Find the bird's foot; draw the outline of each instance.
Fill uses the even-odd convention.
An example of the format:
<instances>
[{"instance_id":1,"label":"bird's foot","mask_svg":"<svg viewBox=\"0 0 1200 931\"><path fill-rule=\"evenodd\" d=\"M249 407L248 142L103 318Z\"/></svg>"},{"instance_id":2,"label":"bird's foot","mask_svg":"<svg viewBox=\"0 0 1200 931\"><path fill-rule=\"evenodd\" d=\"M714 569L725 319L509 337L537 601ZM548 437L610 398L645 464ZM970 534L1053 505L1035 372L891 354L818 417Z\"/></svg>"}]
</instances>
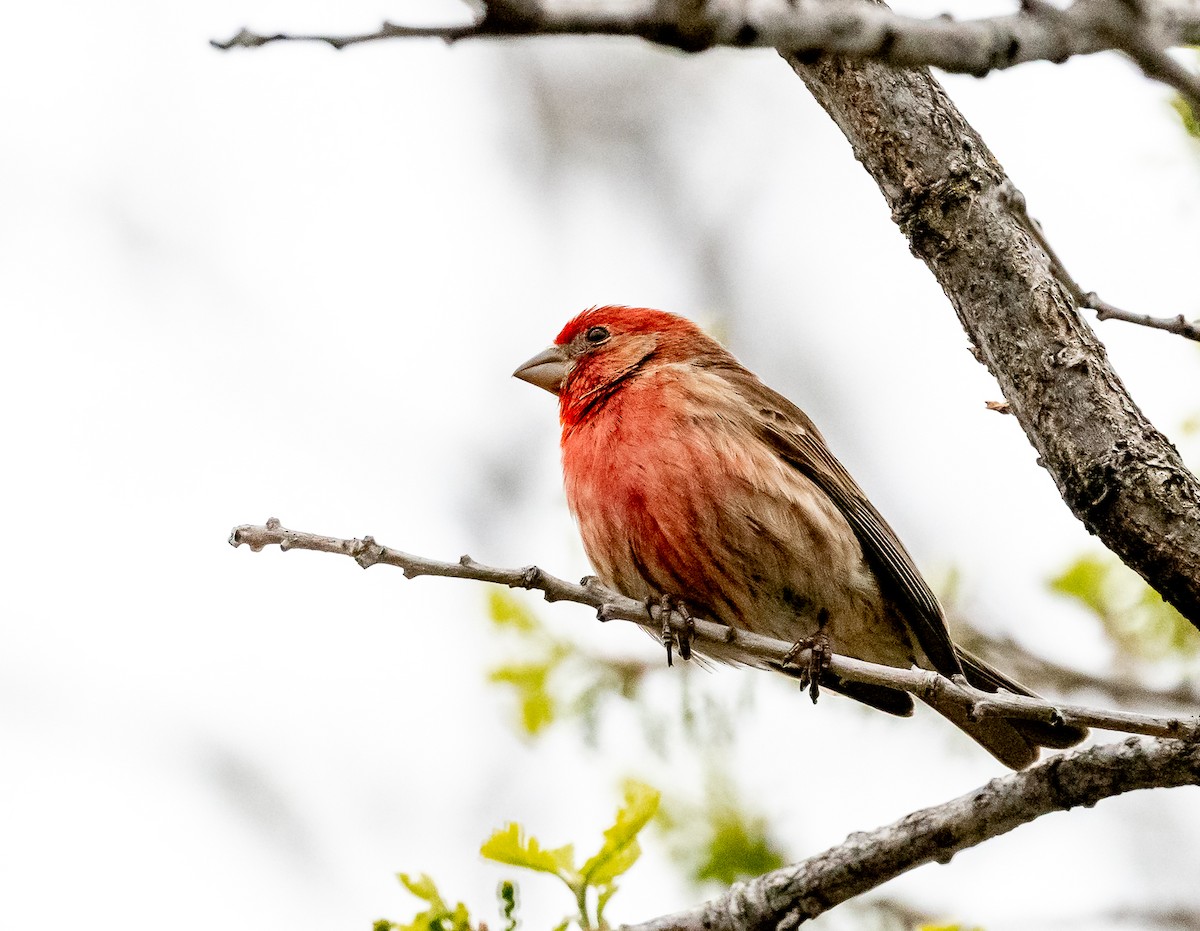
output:
<instances>
[{"instance_id":1,"label":"bird's foot","mask_svg":"<svg viewBox=\"0 0 1200 931\"><path fill-rule=\"evenodd\" d=\"M795 642L782 661L783 668L794 664L797 657L805 650L809 651L808 660L800 669L798 678L801 688L807 687L811 700L815 704L820 696L819 683L821 674L829 668L832 651L828 636L821 631L815 635Z\"/></svg>"},{"instance_id":2,"label":"bird's foot","mask_svg":"<svg viewBox=\"0 0 1200 931\"><path fill-rule=\"evenodd\" d=\"M685 603L678 600L675 604L675 609L681 616L685 623L685 630L678 638L679 652L682 659L686 661L692 658L692 645L695 635L695 622Z\"/></svg>"},{"instance_id":3,"label":"bird's foot","mask_svg":"<svg viewBox=\"0 0 1200 931\"><path fill-rule=\"evenodd\" d=\"M685 661L691 658L695 627L694 620L684 602L674 598L668 594L662 594L657 601L658 614L657 618L661 626L661 641L665 648L669 667L673 665L673 647L677 639L680 657ZM672 611L678 613L685 621L685 631L676 637L670 623ZM651 597L646 603L647 612L651 619L655 618L654 610L655 602Z\"/></svg>"}]
</instances>

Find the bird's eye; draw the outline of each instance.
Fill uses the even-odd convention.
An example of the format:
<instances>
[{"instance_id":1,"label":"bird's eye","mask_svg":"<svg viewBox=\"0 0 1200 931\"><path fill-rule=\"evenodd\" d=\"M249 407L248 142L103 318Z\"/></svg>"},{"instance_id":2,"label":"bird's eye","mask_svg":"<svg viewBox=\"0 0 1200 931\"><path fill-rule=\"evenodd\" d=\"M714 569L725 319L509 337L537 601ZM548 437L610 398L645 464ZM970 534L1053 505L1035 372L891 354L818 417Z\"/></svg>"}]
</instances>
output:
<instances>
[{"instance_id":1,"label":"bird's eye","mask_svg":"<svg viewBox=\"0 0 1200 931\"><path fill-rule=\"evenodd\" d=\"M602 343L609 338L610 334L609 330L605 327L601 326L593 326L586 331L585 338L589 343L596 344Z\"/></svg>"}]
</instances>

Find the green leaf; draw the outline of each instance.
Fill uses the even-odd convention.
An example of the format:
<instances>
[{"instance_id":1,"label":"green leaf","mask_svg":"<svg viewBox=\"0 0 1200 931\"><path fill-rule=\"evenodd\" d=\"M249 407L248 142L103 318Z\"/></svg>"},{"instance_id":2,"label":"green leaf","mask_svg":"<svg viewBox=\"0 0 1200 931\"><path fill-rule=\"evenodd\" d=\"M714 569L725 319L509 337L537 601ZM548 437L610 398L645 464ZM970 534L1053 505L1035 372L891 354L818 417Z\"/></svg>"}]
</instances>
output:
<instances>
[{"instance_id":1,"label":"green leaf","mask_svg":"<svg viewBox=\"0 0 1200 931\"><path fill-rule=\"evenodd\" d=\"M488 606L489 617L497 627L511 627L522 633L528 633L540 630L542 626L532 611L506 590L496 589L489 593Z\"/></svg>"},{"instance_id":2,"label":"green leaf","mask_svg":"<svg viewBox=\"0 0 1200 931\"><path fill-rule=\"evenodd\" d=\"M1195 139L1200 139L1200 118L1194 113L1186 100L1182 96L1177 96L1171 101L1171 105L1179 117L1186 132Z\"/></svg>"},{"instance_id":3,"label":"green leaf","mask_svg":"<svg viewBox=\"0 0 1200 931\"><path fill-rule=\"evenodd\" d=\"M502 863L557 875L563 878L572 880L576 878L573 863L573 845L552 849L544 849L535 837L525 837L519 824L511 822L504 828L496 831L482 846L480 852L484 857Z\"/></svg>"},{"instance_id":4,"label":"green leaf","mask_svg":"<svg viewBox=\"0 0 1200 931\"><path fill-rule=\"evenodd\" d=\"M614 660L584 651L570 641L553 636L531 611L503 590L489 593L488 613L497 629L517 634L512 638L522 651L519 659L510 660L489 671L489 681L515 689L518 701L518 724L523 737L537 737L552 725L568 718L578 719L582 722L586 742L593 745L597 740L601 706L610 696L630 700L635 699L642 682L651 669L658 668L642 662Z\"/></svg>"},{"instance_id":5,"label":"green leaf","mask_svg":"<svg viewBox=\"0 0 1200 931\"><path fill-rule=\"evenodd\" d=\"M432 905L445 906L433 879L425 873L414 879L410 874L400 873L396 876L402 884L414 895Z\"/></svg>"},{"instance_id":6,"label":"green leaf","mask_svg":"<svg viewBox=\"0 0 1200 931\"><path fill-rule=\"evenodd\" d=\"M464 904L459 902L452 909L447 906L433 880L425 873L414 879L410 874L400 873L397 878L413 894L427 903L429 908L419 913L407 924L387 922L382 920L375 922L374 931L471 931L469 912Z\"/></svg>"},{"instance_id":7,"label":"green leaf","mask_svg":"<svg viewBox=\"0 0 1200 931\"><path fill-rule=\"evenodd\" d=\"M660 814L658 821L668 840L673 859L683 865L692 881L699 886L710 881L728 885L739 879L759 875L786 864L785 855L770 836L767 818L752 814L739 798L728 776L722 769L719 761L710 760L704 799L697 805L672 805Z\"/></svg>"},{"instance_id":8,"label":"green leaf","mask_svg":"<svg viewBox=\"0 0 1200 931\"><path fill-rule=\"evenodd\" d=\"M939 925L927 924L919 927L918 931L968 931L961 924L946 925ZM983 931L983 928L975 927L970 931Z\"/></svg>"},{"instance_id":9,"label":"green leaf","mask_svg":"<svg viewBox=\"0 0 1200 931\"><path fill-rule=\"evenodd\" d=\"M1110 567L1100 557L1088 555L1081 557L1061 574L1050 582L1051 589L1081 602L1102 618L1107 614L1108 600L1103 593L1103 586Z\"/></svg>"},{"instance_id":10,"label":"green leaf","mask_svg":"<svg viewBox=\"0 0 1200 931\"><path fill-rule=\"evenodd\" d=\"M618 890L618 886L614 883L610 883L599 888L598 892L596 913L597 923L604 928L604 922L603 920L605 907Z\"/></svg>"},{"instance_id":11,"label":"green leaf","mask_svg":"<svg viewBox=\"0 0 1200 931\"><path fill-rule=\"evenodd\" d=\"M1083 603L1097 616L1109 637L1121 652L1156 661L1168 657L1186 658L1200 654L1200 632L1168 604L1135 573L1114 557L1089 556L1080 558L1050 584L1052 588Z\"/></svg>"},{"instance_id":12,"label":"green leaf","mask_svg":"<svg viewBox=\"0 0 1200 931\"><path fill-rule=\"evenodd\" d=\"M469 913L464 903L459 902L447 917L450 923L450 927L456 931L471 931L470 926ZM439 922L440 928L445 929L445 922Z\"/></svg>"},{"instance_id":13,"label":"green leaf","mask_svg":"<svg viewBox=\"0 0 1200 931\"><path fill-rule=\"evenodd\" d=\"M1148 586L1144 586L1138 605L1142 618L1139 635L1144 645L1143 649L1151 655L1195 656L1200 651L1200 632L1172 606L1166 603L1158 592Z\"/></svg>"},{"instance_id":14,"label":"green leaf","mask_svg":"<svg viewBox=\"0 0 1200 931\"><path fill-rule=\"evenodd\" d=\"M1186 132L1194 139L1200 139L1200 114L1194 113L1186 100L1181 96L1176 96L1170 103L1180 118ZM1200 47L1190 46L1194 50L1200 51Z\"/></svg>"},{"instance_id":15,"label":"green leaf","mask_svg":"<svg viewBox=\"0 0 1200 931\"><path fill-rule=\"evenodd\" d=\"M556 652L547 661L504 665L496 668L489 673L489 681L510 685L517 691L522 729L528 736L534 736L553 723L558 717L558 703L547 687L549 678L560 659Z\"/></svg>"},{"instance_id":16,"label":"green leaf","mask_svg":"<svg viewBox=\"0 0 1200 931\"><path fill-rule=\"evenodd\" d=\"M779 851L773 847L768 838L766 820L762 818L747 818L732 809L715 812L710 824L712 832L707 850L707 857L695 867L694 877L699 882L712 880L728 886L739 879L760 875L783 866L786 861Z\"/></svg>"},{"instance_id":17,"label":"green leaf","mask_svg":"<svg viewBox=\"0 0 1200 931\"><path fill-rule=\"evenodd\" d=\"M607 884L633 866L641 852L636 837L657 811L661 793L652 787L629 779L624 786L624 806L618 810L614 824L604 832L604 843L600 850L583 865L580 872L589 885L601 886Z\"/></svg>"}]
</instances>

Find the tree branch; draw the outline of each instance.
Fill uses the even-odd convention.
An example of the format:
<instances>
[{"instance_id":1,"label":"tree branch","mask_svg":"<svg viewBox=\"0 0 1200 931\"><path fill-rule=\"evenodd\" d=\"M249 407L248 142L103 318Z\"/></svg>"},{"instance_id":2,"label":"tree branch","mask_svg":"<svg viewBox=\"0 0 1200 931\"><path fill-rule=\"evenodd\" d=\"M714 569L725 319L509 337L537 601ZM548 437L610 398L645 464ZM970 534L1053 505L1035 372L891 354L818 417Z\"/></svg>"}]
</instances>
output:
<instances>
[{"instance_id":1,"label":"tree branch","mask_svg":"<svg viewBox=\"0 0 1200 931\"><path fill-rule=\"evenodd\" d=\"M1060 694L1087 692L1097 693L1120 705L1178 709L1186 713L1200 707L1200 691L1184 682L1172 688L1152 688L1127 675L1118 678L1098 676L1052 662L1031 652L1010 637L995 637L987 635L968 624L960 622L950 625L954 642L988 662L1002 667L1007 674L1036 691L1050 691Z\"/></svg>"},{"instance_id":2,"label":"tree branch","mask_svg":"<svg viewBox=\"0 0 1200 931\"><path fill-rule=\"evenodd\" d=\"M543 592L547 601L573 601L596 609L599 620L627 620L657 633L663 628L660 614L651 615L645 604L607 589L590 576L577 585L555 577L534 566L514 570L485 566L464 555L457 563L448 563L406 553L379 544L371 537L344 539L288 530L274 517L264 525L243 525L233 529L229 541L235 547L245 544L255 551L277 544L282 550L301 549L348 555L365 568L381 563L402 569L406 578L434 576L482 581ZM949 679L932 671L878 665L834 654L828 670L843 679L901 689L942 706L959 706L970 719L992 716L1026 720L1061 721L1070 724L1155 736L1200 737L1200 717L1162 717L1128 712L1108 711L1045 701L1007 693L991 693L973 688L962 678ZM796 652L793 644L696 618L690 624L674 611L668 619L677 636L687 636L690 630L698 642L721 643L723 655L734 654L739 661L762 668L781 669L790 664L798 669L807 666L808 650Z\"/></svg>"},{"instance_id":3,"label":"tree branch","mask_svg":"<svg viewBox=\"0 0 1200 931\"><path fill-rule=\"evenodd\" d=\"M1134 61L1147 77L1160 81L1175 88L1185 100L1193 113L1200 113L1200 77L1171 57L1166 50L1172 44L1160 30L1152 9L1145 0L1118 0L1108 8L1116 16L1108 31L1118 48ZM1043 0L1022 0L1026 3L1035 2L1043 5Z\"/></svg>"},{"instance_id":4,"label":"tree branch","mask_svg":"<svg viewBox=\"0 0 1200 931\"><path fill-rule=\"evenodd\" d=\"M993 155L926 70L895 70L876 62L820 61L784 56L845 134L855 154L879 186L914 254L924 260L944 289L975 348L976 356L995 376L1011 409L1067 504L1084 525L1200 629L1200 485L1171 444L1142 414L1108 361L1103 345L1079 315L1071 296L1076 291L998 196L1008 179Z\"/></svg>"},{"instance_id":5,"label":"tree branch","mask_svg":"<svg viewBox=\"0 0 1200 931\"><path fill-rule=\"evenodd\" d=\"M1040 250L997 193L1007 181L1000 165L926 70L899 70L888 66L923 61L977 73L1035 56L1056 60L1105 47L1131 47L1133 29L1142 50L1172 42L1200 42L1200 0L1079 0L1061 12L1038 0L1027 0L1025 13L967 24L905 19L869 2L774 4L740 15L697 0L659 0L652 10L551 9L534 0L490 0L477 23L444 29L387 25L376 34L343 37L240 34L219 48L304 37L341 45L401 35L439 35L449 40L471 36L582 33L633 35L691 50L715 44L773 45L802 50L784 55L850 140L857 156L878 183L914 253L928 263L956 310L980 358L997 378L1008 403L1070 508L1087 528L1200 629L1200 484L1170 443L1141 413L1109 364L1102 345L1078 315L1071 299L1081 289ZM880 59L861 63L809 54L819 49ZM997 59L993 40L998 34L1009 41Z\"/></svg>"},{"instance_id":6,"label":"tree branch","mask_svg":"<svg viewBox=\"0 0 1200 931\"><path fill-rule=\"evenodd\" d=\"M994 779L982 787L946 803L909 814L890 825L870 832L853 834L845 842L814 857L733 886L727 893L698 907L638 924L624 926L623 931L738 931L790 929L913 868L931 862L948 863L956 853L1052 812L1092 806L1102 799L1138 789L1200 785L1200 740L1131 739L1051 758L1030 769Z\"/></svg>"},{"instance_id":7,"label":"tree branch","mask_svg":"<svg viewBox=\"0 0 1200 931\"><path fill-rule=\"evenodd\" d=\"M1025 196L1007 179L997 189L997 194L1002 203L1006 204L1028 234L1046 254L1057 276L1079 306L1095 311L1098 320L1115 319L1165 331L1193 340L1200 341L1200 324L1188 321L1182 314L1168 318L1158 318L1123 310L1104 301L1094 292L1086 292L1068 272L1064 264L1045 236L1040 223L1028 214Z\"/></svg>"},{"instance_id":8,"label":"tree branch","mask_svg":"<svg viewBox=\"0 0 1200 931\"><path fill-rule=\"evenodd\" d=\"M770 47L806 55L825 54L857 59L868 58L899 67L930 65L946 71L980 76L1031 61L1061 62L1075 56L1116 49L1130 55L1148 76L1168 83L1191 101L1200 103L1200 80L1165 55L1163 48L1200 42L1200 4L1195 0L1077 0L1063 11L1041 0L1024 0L1022 13L958 21L947 16L929 19L901 15L863 0L788 3L781 0L758 0L746 5L719 0L663 0L602 5L521 0L484 0L474 22L442 26L405 26L386 22L375 32L345 35L258 34L244 29L227 41L211 41L216 48L255 47L279 41L317 41L337 48L390 38L439 37L451 43L465 38L568 34L637 36L652 42L694 52L715 46Z\"/></svg>"}]
</instances>

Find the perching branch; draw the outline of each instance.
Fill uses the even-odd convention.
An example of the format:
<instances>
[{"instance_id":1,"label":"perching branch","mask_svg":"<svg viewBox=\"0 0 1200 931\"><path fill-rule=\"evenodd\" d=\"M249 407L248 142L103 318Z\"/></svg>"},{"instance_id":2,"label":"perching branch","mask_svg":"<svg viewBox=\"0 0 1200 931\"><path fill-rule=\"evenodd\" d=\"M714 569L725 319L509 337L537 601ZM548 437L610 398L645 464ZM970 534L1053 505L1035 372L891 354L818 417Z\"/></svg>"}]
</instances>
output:
<instances>
[{"instance_id":1,"label":"perching branch","mask_svg":"<svg viewBox=\"0 0 1200 931\"><path fill-rule=\"evenodd\" d=\"M988 662L1003 668L1007 674L1036 691L1052 691L1058 694L1073 694L1081 692L1092 692L1125 707L1134 706L1178 709L1187 712L1200 708L1200 691L1186 683L1169 688L1155 688L1144 684L1129 676L1113 677L1095 675L1055 663L1032 653L1011 637L987 635L968 624L951 622L952 637L955 643Z\"/></svg>"},{"instance_id":2,"label":"perching branch","mask_svg":"<svg viewBox=\"0 0 1200 931\"><path fill-rule=\"evenodd\" d=\"M229 539L232 546L248 545L255 552L274 544L283 550L300 549L348 555L364 568L380 563L402 569L407 579L425 575L482 581L543 592L547 601L573 601L596 609L599 620L619 619L632 622L658 633L664 625L660 613L650 614L645 604L609 590L590 577L577 585L552 576L535 566L512 570L485 566L464 555L457 563L447 563L409 554L378 544L373 538L343 539L287 530L274 517L264 525L245 525L234 528ZM972 719L991 716L1029 720L1051 721L1153 736L1200 737L1200 717L1163 717L1127 712L1107 711L1034 699L1004 692L991 693L976 689L960 678L949 679L930 670L892 668L834 654L828 669L843 679L901 689L941 705L957 705ZM723 656L737 651L737 659L753 666L780 668L789 662L800 668L807 664L808 651L795 651L793 644L696 618L690 624L674 611L667 620L677 636L693 635L696 643L721 643Z\"/></svg>"},{"instance_id":3,"label":"perching branch","mask_svg":"<svg viewBox=\"0 0 1200 931\"><path fill-rule=\"evenodd\" d=\"M946 71L980 76L1031 61L1062 62L1072 57L1110 50L1124 51L1151 77L1176 87L1200 113L1200 80L1165 54L1164 48L1200 42L1200 4L1195 0L1077 0L1063 11L1041 0L1025 0L1021 13L959 21L946 16L930 19L905 16L863 0L788 3L781 0L759 0L746 4L717 0L667 0L597 4L547 2L543 0L484 0L473 22L441 26L405 26L386 22L375 32L343 35L258 34L244 29L227 41L212 41L216 48L253 47L280 41L317 41L340 49L349 45L391 38L437 37L452 42L467 38L573 34L631 36L694 53L714 46L770 47L809 57L819 54L876 60L897 67L929 65Z\"/></svg>"},{"instance_id":4,"label":"perching branch","mask_svg":"<svg viewBox=\"0 0 1200 931\"><path fill-rule=\"evenodd\" d=\"M1200 740L1129 738L1123 741L1052 757L1030 769L994 779L982 787L946 803L909 814L891 825L866 833L856 833L841 844L811 858L733 886L727 893L698 907L626 927L621 931L746 931L750 929L790 929L913 868L931 862L948 863L955 854L1052 812L1092 806L1103 799L1138 789L1200 785Z\"/></svg>"},{"instance_id":5,"label":"perching branch","mask_svg":"<svg viewBox=\"0 0 1200 931\"><path fill-rule=\"evenodd\" d=\"M1025 230L1045 253L1058 277L1078 305L1095 311L1099 320L1115 319L1165 331L1193 340L1200 341L1200 325L1187 320L1182 314L1168 318L1160 318L1129 312L1116 307L1103 300L1094 292L1086 292L1068 272L1064 264L1045 236L1040 223L1028 214L1025 196L1007 179L997 189L997 195L1009 208Z\"/></svg>"}]
</instances>

